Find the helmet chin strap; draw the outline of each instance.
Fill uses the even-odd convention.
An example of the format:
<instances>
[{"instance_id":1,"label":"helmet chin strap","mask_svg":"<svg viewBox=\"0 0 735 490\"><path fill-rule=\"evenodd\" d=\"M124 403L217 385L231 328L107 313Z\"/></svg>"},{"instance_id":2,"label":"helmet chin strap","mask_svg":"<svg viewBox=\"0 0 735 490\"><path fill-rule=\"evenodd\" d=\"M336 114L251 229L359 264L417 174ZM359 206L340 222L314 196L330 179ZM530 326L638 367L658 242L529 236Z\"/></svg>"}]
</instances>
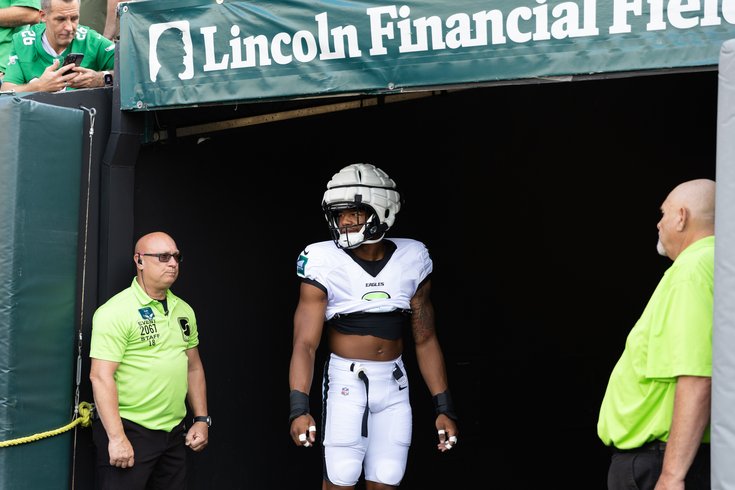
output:
<instances>
[{"instance_id":1,"label":"helmet chin strap","mask_svg":"<svg viewBox=\"0 0 735 490\"><path fill-rule=\"evenodd\" d=\"M372 244L377 243L382 240L385 234L381 234L378 238L367 240L365 239L364 230L364 226L359 232L347 233L341 233L338 240L341 248L346 249L353 249L358 247L363 244Z\"/></svg>"},{"instance_id":2,"label":"helmet chin strap","mask_svg":"<svg viewBox=\"0 0 735 490\"><path fill-rule=\"evenodd\" d=\"M365 243L364 230L364 226L359 232L345 233L340 233L338 241L341 248L346 249L352 249L357 247L364 243Z\"/></svg>"},{"instance_id":3,"label":"helmet chin strap","mask_svg":"<svg viewBox=\"0 0 735 490\"><path fill-rule=\"evenodd\" d=\"M384 235L383 233L379 238L368 240L363 241L363 244L371 244L380 242L383 239Z\"/></svg>"},{"instance_id":4,"label":"helmet chin strap","mask_svg":"<svg viewBox=\"0 0 735 490\"><path fill-rule=\"evenodd\" d=\"M387 225L379 223L374 211L369 219L362 226L359 231L353 232L340 232L337 241L339 247L345 249L353 249L358 247L363 244L371 244L376 243L382 240L388 227ZM334 220L335 228L339 229L336 219ZM377 236L378 232L381 235Z\"/></svg>"}]
</instances>

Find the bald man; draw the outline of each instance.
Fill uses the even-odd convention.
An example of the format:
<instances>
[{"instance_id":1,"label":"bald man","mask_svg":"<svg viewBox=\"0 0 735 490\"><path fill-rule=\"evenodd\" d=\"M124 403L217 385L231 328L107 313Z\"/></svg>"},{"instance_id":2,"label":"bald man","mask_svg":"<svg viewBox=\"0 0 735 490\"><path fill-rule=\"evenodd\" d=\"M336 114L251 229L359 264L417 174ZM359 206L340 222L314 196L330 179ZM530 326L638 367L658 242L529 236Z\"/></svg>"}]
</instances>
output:
<instances>
[{"instance_id":1,"label":"bald man","mask_svg":"<svg viewBox=\"0 0 735 490\"><path fill-rule=\"evenodd\" d=\"M97 450L96 471L96 488L110 490L186 490L186 446L195 451L202 451L208 444L208 430L211 423L207 407L205 374L198 350L199 339L197 323L193 309L169 290L179 275L182 256L173 238L161 231L142 236L137 242L132 259L137 271L130 287L118 293L97 309L93 318L90 353L91 361L90 375L95 403L96 419L93 424L93 438ZM194 417L191 421L184 421L187 411L186 401Z\"/></svg>"},{"instance_id":2,"label":"bald man","mask_svg":"<svg viewBox=\"0 0 735 490\"><path fill-rule=\"evenodd\" d=\"M698 179L681 183L671 191L661 206L661 218L657 225L658 235L657 251L673 261L659 283L638 321L628 335L623 353L612 371L599 413L598 437L613 450L607 483L609 490L710 490L710 426L714 268L715 181Z\"/></svg>"}]
</instances>

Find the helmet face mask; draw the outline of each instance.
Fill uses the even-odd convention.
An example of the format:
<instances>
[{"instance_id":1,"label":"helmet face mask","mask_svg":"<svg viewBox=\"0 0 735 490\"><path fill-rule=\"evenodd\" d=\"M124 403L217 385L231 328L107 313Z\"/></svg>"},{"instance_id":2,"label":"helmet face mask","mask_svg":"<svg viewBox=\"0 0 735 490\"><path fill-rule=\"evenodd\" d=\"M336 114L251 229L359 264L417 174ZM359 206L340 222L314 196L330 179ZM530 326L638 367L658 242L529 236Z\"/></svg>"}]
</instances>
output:
<instances>
[{"instance_id":1,"label":"helmet face mask","mask_svg":"<svg viewBox=\"0 0 735 490\"><path fill-rule=\"evenodd\" d=\"M376 212L372 207L364 205L357 205L353 202L338 202L324 205L324 211L332 238L339 247L345 249L355 248L365 243L376 243L382 239L387 229L386 224L381 224ZM354 224L349 224L345 226L340 226L341 216L346 213L352 213L359 217Z\"/></svg>"},{"instance_id":2,"label":"helmet face mask","mask_svg":"<svg viewBox=\"0 0 735 490\"><path fill-rule=\"evenodd\" d=\"M397 191L395 182L383 171L370 164L354 164L345 167L335 174L329 182L321 205L333 239L338 247L346 249L353 249L363 244L378 243L393 224L401 205L400 195ZM365 223L358 230L356 226L339 228L340 215L348 210L364 211Z\"/></svg>"}]
</instances>

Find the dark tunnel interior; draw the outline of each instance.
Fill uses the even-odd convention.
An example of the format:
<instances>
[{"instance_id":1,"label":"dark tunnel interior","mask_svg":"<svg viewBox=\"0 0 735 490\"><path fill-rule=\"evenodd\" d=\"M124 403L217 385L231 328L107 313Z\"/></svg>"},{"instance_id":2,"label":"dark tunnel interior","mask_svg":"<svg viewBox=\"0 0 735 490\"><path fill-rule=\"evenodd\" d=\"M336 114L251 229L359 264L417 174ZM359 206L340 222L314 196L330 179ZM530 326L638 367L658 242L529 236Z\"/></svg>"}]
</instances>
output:
<instances>
[{"instance_id":1,"label":"dark tunnel interior","mask_svg":"<svg viewBox=\"0 0 735 490\"><path fill-rule=\"evenodd\" d=\"M414 415L413 440L403 490L477 487L525 489L554 488L604 490L610 453L596 436L597 413L609 374L623 348L625 339L669 262L655 252L659 206L674 185L693 178L715 178L717 91L716 71L554 83L499 86L443 93L429 98L230 130L142 146L135 170L135 236L159 229L171 234L186 257L179 280L172 289L195 308L200 331L200 351L207 373L209 408L214 421L207 451L189 456L190 489L316 489L321 482L319 451L295 448L288 434L288 366L291 352L292 318L298 295L295 260L305 244L330 239L320 205L327 180L343 166L364 161L384 169L397 183L405 202L388 237L412 237L426 242L434 262L432 297L451 387L460 418L460 444L446 455L437 453L431 397L418 372L410 339L405 343ZM77 447L79 488L91 488L92 444L83 433ZM321 366L327 352L321 343L311 395L314 414L318 412ZM134 274L132 260L122 266Z\"/></svg>"}]
</instances>

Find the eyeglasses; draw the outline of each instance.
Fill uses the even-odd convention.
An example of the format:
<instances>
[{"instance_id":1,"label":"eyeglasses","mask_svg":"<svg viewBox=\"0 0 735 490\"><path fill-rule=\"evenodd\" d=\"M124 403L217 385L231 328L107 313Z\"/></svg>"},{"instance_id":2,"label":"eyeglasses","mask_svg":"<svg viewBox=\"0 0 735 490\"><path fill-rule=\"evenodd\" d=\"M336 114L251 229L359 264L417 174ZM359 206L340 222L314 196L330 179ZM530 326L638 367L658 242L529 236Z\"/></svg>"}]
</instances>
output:
<instances>
[{"instance_id":1,"label":"eyeglasses","mask_svg":"<svg viewBox=\"0 0 735 490\"><path fill-rule=\"evenodd\" d=\"M177 263L181 263L183 261L183 257L181 253L177 252L175 253L141 253L138 255L146 256L150 256L157 257L160 262L164 263L168 263L172 257Z\"/></svg>"}]
</instances>

